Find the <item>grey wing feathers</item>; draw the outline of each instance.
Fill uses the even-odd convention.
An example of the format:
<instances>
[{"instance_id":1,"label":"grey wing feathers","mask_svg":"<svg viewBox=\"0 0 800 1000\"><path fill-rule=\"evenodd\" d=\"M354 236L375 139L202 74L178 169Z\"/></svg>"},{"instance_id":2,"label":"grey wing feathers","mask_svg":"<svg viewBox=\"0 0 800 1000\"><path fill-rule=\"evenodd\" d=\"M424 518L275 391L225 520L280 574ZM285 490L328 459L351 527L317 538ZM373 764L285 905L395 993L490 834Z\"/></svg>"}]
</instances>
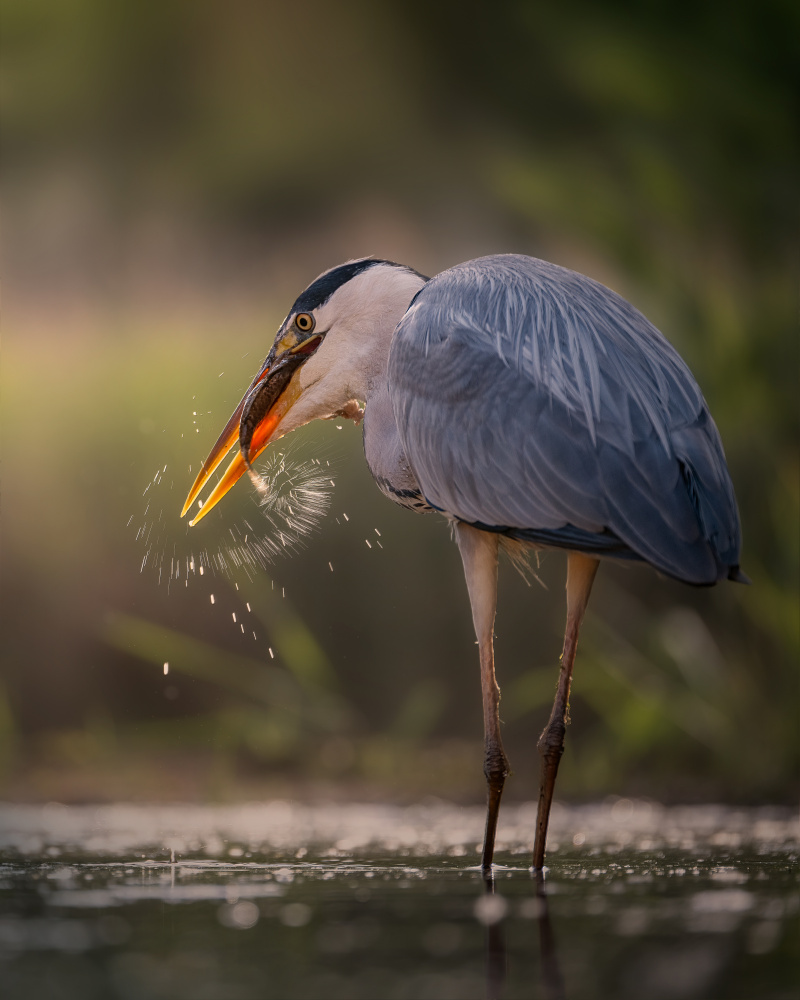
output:
<instances>
[{"instance_id":1,"label":"grey wing feathers","mask_svg":"<svg viewBox=\"0 0 800 1000\"><path fill-rule=\"evenodd\" d=\"M588 278L542 261L510 255L472 261L438 275L421 290L395 332L389 363L389 381L400 437L427 502L460 519L535 542L648 561L669 575L694 583L711 583L730 574L738 564L739 536L738 514L719 436L700 392L687 367L661 334L625 300Z\"/></svg>"}]
</instances>

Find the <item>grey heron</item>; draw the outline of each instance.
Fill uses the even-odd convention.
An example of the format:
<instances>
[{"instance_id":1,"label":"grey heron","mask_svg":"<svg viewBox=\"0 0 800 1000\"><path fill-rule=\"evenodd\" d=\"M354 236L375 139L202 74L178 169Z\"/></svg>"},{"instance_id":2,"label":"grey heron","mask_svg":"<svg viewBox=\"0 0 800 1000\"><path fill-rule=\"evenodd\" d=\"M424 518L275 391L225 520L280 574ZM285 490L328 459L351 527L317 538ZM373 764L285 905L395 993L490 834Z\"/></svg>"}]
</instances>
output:
<instances>
[{"instance_id":1,"label":"grey heron","mask_svg":"<svg viewBox=\"0 0 800 1000\"><path fill-rule=\"evenodd\" d=\"M493 650L499 548L504 545L567 550L566 627L557 691L550 718L540 738L541 780L533 858L534 869L542 869L550 807L564 739L578 634L600 560L637 560L687 584L710 585L724 579L747 582L739 568L740 528L736 502L719 434L696 382L680 356L656 328L626 300L590 278L542 260L511 254L485 257L457 265L429 279L410 267L372 258L351 261L323 273L302 292L281 325L266 359L202 467L182 509L185 515L230 448L238 442L237 452L192 523L209 513L266 446L311 420L339 415L364 421L363 440L367 464L381 492L400 505L419 511L438 511L451 521L462 559L479 651L484 723L487 811L482 867L491 869L500 799L509 769L502 743Z\"/></svg>"}]
</instances>

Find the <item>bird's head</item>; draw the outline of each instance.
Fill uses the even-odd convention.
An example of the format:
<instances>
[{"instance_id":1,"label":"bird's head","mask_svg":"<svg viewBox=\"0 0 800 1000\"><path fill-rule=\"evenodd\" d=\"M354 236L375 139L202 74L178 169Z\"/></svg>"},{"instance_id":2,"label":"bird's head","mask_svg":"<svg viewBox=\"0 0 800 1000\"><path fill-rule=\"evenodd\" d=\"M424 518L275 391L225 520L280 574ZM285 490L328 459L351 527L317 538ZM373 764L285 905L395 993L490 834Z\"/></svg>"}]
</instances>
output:
<instances>
[{"instance_id":1,"label":"bird's head","mask_svg":"<svg viewBox=\"0 0 800 1000\"><path fill-rule=\"evenodd\" d=\"M229 450L238 442L238 452L191 524L195 524L216 505L268 445L311 420L358 412L353 400L367 400L374 385L385 376L391 335L411 300L427 279L411 268L385 261L368 258L352 261L323 273L298 297L278 331L267 357L206 459L188 495L181 516L185 515Z\"/></svg>"}]
</instances>

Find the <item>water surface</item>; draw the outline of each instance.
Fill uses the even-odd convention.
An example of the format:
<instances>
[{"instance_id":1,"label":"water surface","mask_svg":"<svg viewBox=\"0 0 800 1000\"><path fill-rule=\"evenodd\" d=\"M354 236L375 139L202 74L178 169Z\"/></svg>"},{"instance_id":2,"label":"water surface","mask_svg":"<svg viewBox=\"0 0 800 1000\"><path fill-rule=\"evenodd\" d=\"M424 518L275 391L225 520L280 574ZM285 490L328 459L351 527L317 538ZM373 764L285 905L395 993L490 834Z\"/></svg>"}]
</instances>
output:
<instances>
[{"instance_id":1,"label":"water surface","mask_svg":"<svg viewBox=\"0 0 800 1000\"><path fill-rule=\"evenodd\" d=\"M609 804L554 809L546 878L537 882L528 868L534 805L505 808L493 881L487 884L475 866L483 812L435 802L412 808L355 805L305 806L284 802L230 807L62 806L4 806L0 815L0 965L4 998L192 998L309 998L558 998L795 998L799 975L798 954L797 820L786 810L737 810L714 807L673 809L622 799Z\"/></svg>"}]
</instances>

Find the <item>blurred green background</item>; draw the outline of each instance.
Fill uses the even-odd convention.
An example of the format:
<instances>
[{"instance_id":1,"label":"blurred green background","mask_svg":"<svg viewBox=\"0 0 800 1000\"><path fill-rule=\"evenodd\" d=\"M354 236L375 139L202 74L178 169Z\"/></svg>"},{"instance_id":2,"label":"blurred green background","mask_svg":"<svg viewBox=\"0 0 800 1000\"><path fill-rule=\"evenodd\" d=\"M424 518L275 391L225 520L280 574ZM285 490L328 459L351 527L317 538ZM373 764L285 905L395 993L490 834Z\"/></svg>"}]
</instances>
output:
<instances>
[{"instance_id":1,"label":"blurred green background","mask_svg":"<svg viewBox=\"0 0 800 1000\"><path fill-rule=\"evenodd\" d=\"M796 794L798 753L798 344L796 318L798 5L661 2L339 2L2 0L2 541L0 763L4 798L79 801L113 798L215 800L268 795L483 799L481 717L477 659L459 558L443 521L397 510L378 493L363 462L359 430L327 423L304 429L290 448L296 462L319 458L335 480L329 515L304 547L256 576L214 569L168 582L145 557L153 525L166 561L204 550L211 561L258 512L245 482L191 536L177 515L193 475L262 359L292 299L318 272L348 258L371 254L398 260L429 274L471 257L507 250L532 254L590 274L627 296L665 332L693 368L722 432L743 518L743 565L754 585L694 591L641 568L602 567L585 627L558 793L574 798L634 793L662 799L786 800ZM530 586L503 565L496 647L507 747L515 770L507 795L533 798L538 765L534 746L554 693L563 624L564 557L552 552Z\"/></svg>"}]
</instances>

